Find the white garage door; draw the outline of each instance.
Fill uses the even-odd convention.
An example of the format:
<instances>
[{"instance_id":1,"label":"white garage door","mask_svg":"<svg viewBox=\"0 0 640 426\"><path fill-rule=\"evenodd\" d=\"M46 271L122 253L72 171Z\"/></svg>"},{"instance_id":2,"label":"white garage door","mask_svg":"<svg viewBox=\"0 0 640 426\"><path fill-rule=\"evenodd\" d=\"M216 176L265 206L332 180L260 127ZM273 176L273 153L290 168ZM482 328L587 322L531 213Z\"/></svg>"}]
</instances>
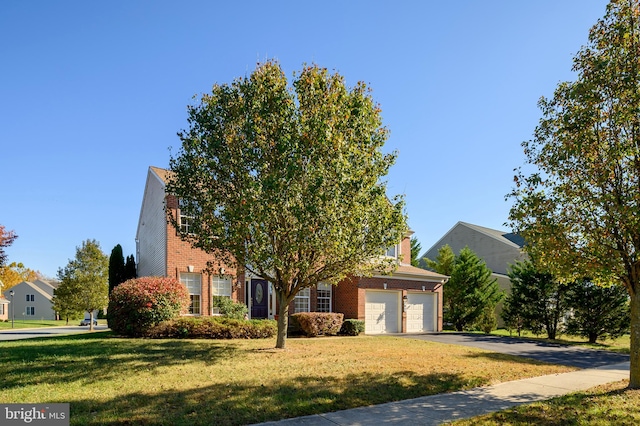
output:
<instances>
[{"instance_id":1,"label":"white garage door","mask_svg":"<svg viewBox=\"0 0 640 426\"><path fill-rule=\"evenodd\" d=\"M423 332L436 331L435 324L435 318L437 302L437 294L431 293L408 293L405 311L406 311L406 318L407 332Z\"/></svg>"},{"instance_id":2,"label":"white garage door","mask_svg":"<svg viewBox=\"0 0 640 426\"><path fill-rule=\"evenodd\" d=\"M365 294L365 334L396 333L400 331L400 293L396 291L377 291L367 290Z\"/></svg>"}]
</instances>

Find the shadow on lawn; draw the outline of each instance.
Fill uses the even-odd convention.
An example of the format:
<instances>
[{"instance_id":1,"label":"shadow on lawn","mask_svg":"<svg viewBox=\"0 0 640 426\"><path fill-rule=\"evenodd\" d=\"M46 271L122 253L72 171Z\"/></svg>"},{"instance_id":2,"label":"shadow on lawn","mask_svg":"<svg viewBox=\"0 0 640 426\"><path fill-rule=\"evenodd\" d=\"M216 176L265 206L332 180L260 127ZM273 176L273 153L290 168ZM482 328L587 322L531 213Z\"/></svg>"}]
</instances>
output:
<instances>
[{"instance_id":1,"label":"shadow on lawn","mask_svg":"<svg viewBox=\"0 0 640 426\"><path fill-rule=\"evenodd\" d=\"M43 384L60 385L81 380L88 384L140 371L148 371L161 367L188 363L197 360L212 364L218 360L234 356L236 352L242 350L227 340L214 343L198 344L202 341L176 340L142 340L111 337L110 332L98 332L89 334L42 338L4 342L0 351L0 390L23 386L25 382L25 377L37 378L37 382Z\"/></svg>"},{"instance_id":2,"label":"shadow on lawn","mask_svg":"<svg viewBox=\"0 0 640 426\"><path fill-rule=\"evenodd\" d=\"M129 425L133 424L189 426L206 425L242 425L329 412L462 389L470 388L479 385L480 380L464 378L456 374L436 374L420 375L407 371L395 376L370 374L351 375L343 378L307 376L284 382L276 381L258 386L231 384L225 386L207 385L205 380L201 387L187 390L164 389L158 392L124 394L106 401L82 400L71 403L71 424L86 425Z\"/></svg>"}]
</instances>

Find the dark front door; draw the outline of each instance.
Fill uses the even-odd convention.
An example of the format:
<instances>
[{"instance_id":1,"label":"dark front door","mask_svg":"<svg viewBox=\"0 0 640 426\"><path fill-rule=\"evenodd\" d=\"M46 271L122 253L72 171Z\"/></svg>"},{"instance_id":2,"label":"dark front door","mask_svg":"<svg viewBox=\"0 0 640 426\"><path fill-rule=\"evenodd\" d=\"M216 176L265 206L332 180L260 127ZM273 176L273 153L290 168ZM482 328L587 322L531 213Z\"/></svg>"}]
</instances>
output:
<instances>
[{"instance_id":1,"label":"dark front door","mask_svg":"<svg viewBox=\"0 0 640 426\"><path fill-rule=\"evenodd\" d=\"M256 279L251 279L251 318L255 319L266 318L268 317L268 284L266 280Z\"/></svg>"}]
</instances>

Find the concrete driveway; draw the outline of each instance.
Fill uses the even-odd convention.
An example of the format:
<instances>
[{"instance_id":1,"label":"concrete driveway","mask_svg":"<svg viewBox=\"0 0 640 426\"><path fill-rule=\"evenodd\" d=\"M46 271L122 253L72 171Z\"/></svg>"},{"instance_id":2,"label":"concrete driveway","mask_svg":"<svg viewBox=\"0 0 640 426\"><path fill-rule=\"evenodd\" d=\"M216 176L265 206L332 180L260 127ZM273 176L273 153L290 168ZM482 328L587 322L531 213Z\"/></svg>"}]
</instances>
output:
<instances>
[{"instance_id":1,"label":"concrete driveway","mask_svg":"<svg viewBox=\"0 0 640 426\"><path fill-rule=\"evenodd\" d=\"M0 331L0 341L15 340L40 337L49 337L58 335L73 334L86 333L90 331L88 326L76 326L62 326L25 329L4 329ZM109 328L105 325L94 326L94 331L103 331Z\"/></svg>"},{"instance_id":2,"label":"concrete driveway","mask_svg":"<svg viewBox=\"0 0 640 426\"><path fill-rule=\"evenodd\" d=\"M520 356L550 363L585 368L590 368L629 361L629 355L602 350L597 350L576 346L564 345L519 338L467 333L431 333L427 334L396 334L400 337L416 339L441 343L452 344L475 347L494 352Z\"/></svg>"}]
</instances>

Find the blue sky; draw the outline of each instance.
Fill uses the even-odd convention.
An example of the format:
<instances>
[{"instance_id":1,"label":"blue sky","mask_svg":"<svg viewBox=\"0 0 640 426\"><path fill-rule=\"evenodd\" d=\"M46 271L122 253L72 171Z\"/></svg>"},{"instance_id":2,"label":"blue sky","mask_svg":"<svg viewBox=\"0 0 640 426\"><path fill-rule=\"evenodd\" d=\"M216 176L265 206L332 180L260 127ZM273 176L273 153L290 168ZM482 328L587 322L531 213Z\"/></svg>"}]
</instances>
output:
<instances>
[{"instance_id":1,"label":"blue sky","mask_svg":"<svg viewBox=\"0 0 640 426\"><path fill-rule=\"evenodd\" d=\"M399 157L388 178L389 195L405 194L410 225L425 251L458 221L504 230L511 201L503 199L512 187L513 169L524 163L520 142L530 139L541 116L536 104L540 96L551 96L558 82L572 79L572 57L587 40L588 30L605 12L606 0L325 1L321 2L279 1L214 2L210 1L43 1L3 0L0 4L0 184L0 223L20 236L6 251L10 259L51 277L75 255L75 248L88 238L98 240L107 255L117 243L122 245L125 255L135 254L135 234L148 166L167 167L171 152L176 153L180 143L175 133L186 127L186 108L193 96L208 92L214 83L225 83L249 73L260 60L277 59L289 77L305 63L313 62L343 74L350 86L361 80L372 87L374 99L382 106L384 123L392 132L384 150L398 150Z\"/></svg>"}]
</instances>

